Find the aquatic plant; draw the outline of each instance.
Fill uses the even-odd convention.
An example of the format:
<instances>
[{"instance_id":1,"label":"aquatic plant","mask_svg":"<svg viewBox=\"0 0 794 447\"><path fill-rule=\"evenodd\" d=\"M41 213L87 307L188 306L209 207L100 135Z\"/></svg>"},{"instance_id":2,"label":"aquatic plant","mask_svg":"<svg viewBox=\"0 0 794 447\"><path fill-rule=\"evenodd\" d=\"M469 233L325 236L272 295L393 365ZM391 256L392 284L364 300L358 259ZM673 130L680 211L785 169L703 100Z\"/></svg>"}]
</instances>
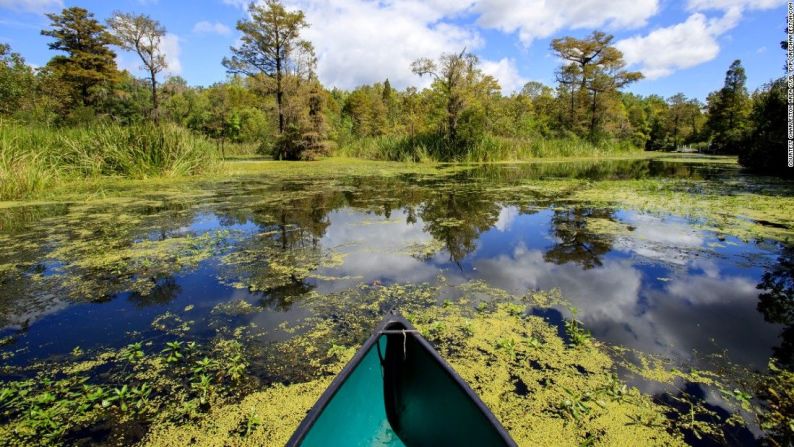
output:
<instances>
[{"instance_id":1,"label":"aquatic plant","mask_svg":"<svg viewBox=\"0 0 794 447\"><path fill-rule=\"evenodd\" d=\"M759 382L759 393L764 400L766 408L761 413L762 426L768 433L768 440L772 445L783 446L791 445L794 441L794 371L785 369L778 365L773 359L769 364L770 375Z\"/></svg>"}]
</instances>

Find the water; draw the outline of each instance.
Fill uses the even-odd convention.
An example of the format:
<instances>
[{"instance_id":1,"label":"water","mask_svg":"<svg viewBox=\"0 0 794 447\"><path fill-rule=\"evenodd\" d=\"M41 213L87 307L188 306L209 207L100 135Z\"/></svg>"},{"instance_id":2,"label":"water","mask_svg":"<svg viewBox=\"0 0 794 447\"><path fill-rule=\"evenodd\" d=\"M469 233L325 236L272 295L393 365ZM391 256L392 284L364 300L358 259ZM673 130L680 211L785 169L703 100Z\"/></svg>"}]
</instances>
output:
<instances>
[{"instance_id":1,"label":"water","mask_svg":"<svg viewBox=\"0 0 794 447\"><path fill-rule=\"evenodd\" d=\"M0 210L0 338L7 365L23 366L39 360L67 358L76 346L88 351L120 347L141 338L165 341L151 322L167 312L189 322L188 335L207 340L224 328L258 327L258 344L285 338L279 325L308 317L312 310L302 304L306 294L330 294L365 284L420 283L456 285L478 280L518 295L555 288L576 308L577 317L598 340L669 358L673 364L712 368L716 358L763 372L771 355L791 358L791 340L774 304L759 306L759 285L767 272L777 272L793 254L778 242L760 238L748 242L709 230L701 216L681 216L567 200L565 184L609 180L662 179L713 182L742 178L751 188L756 180L727 165L642 160L626 162L484 166L444 175L352 176L282 178L251 176L161 190L144 189L120 198L81 203L31 205ZM558 323L572 313L568 307L529 310ZM218 305L226 303L252 305L239 312ZM106 257L133 247L129 256L118 259ZM189 235L196 243L164 246L169 241L184 241ZM153 251L139 259L141 243ZM545 182L557 182L555 188L543 188Z\"/></svg>"}]
</instances>

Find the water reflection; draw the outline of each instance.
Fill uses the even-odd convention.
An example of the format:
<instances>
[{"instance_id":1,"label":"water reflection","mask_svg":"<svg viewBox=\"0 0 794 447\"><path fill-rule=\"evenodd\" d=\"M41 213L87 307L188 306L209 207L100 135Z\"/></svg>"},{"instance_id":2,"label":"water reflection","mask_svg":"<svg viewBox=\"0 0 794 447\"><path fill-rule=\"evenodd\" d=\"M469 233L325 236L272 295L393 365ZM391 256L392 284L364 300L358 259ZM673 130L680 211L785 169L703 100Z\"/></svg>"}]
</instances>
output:
<instances>
[{"instance_id":1,"label":"water reflection","mask_svg":"<svg viewBox=\"0 0 794 447\"><path fill-rule=\"evenodd\" d=\"M526 186L542 178L625 179L665 176L710 179L730 168L639 160L630 162L577 163L479 167L449 176L359 177L276 181L253 178L210 184L185 196L149 195L111 203L59 205L53 208L0 210L0 317L1 337L29 324L31 335L18 341L14 349L24 345L34 358L68 350L78 342L85 348L126 342L124 331L146 331L153 315L195 306L190 315L198 333L207 332L213 306L234 299L252 304L255 313L223 324L255 322L268 331L275 323L306 315L300 303L307 295L331 293L361 284L481 281L522 295L529 290L558 288L579 310L579 317L598 339L664 355L680 363L699 362L708 354L726 352L733 361L763 369L774 345L778 356L792 362L792 249L779 253L775 245L747 243L711 234L689 220L566 201L564 194ZM768 262L780 257L774 267L763 272ZM74 306L83 306L91 312L74 312ZM115 336L87 336L111 331ZM781 324L787 327L779 344ZM106 301L106 307L86 303ZM114 329L121 318L124 330ZM59 343L41 343L59 337ZM119 257L98 255L124 253Z\"/></svg>"},{"instance_id":2,"label":"water reflection","mask_svg":"<svg viewBox=\"0 0 794 447\"><path fill-rule=\"evenodd\" d=\"M612 220L614 211L609 209L589 208L575 206L567 209L555 210L551 222L556 242L554 246L546 251L544 255L544 260L557 264L564 264L570 262L578 263L585 269L589 269L602 266L602 257L612 249L612 241L609 235L598 234L588 230L588 222L593 218Z\"/></svg>"},{"instance_id":3,"label":"water reflection","mask_svg":"<svg viewBox=\"0 0 794 447\"><path fill-rule=\"evenodd\" d=\"M756 287L763 291L759 296L758 311L762 313L767 322L786 326L780 336L779 344L774 349L774 355L783 365L790 369L794 369L794 247L789 246L785 248L775 264L763 274L762 280Z\"/></svg>"}]
</instances>

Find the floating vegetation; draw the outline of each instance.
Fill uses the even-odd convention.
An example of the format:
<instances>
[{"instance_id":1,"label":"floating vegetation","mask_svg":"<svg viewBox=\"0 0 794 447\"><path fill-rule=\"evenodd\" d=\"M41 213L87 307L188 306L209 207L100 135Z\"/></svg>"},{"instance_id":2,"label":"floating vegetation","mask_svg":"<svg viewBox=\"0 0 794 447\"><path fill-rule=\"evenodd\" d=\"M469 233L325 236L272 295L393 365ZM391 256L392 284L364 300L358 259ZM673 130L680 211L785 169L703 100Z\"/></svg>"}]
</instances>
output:
<instances>
[{"instance_id":1,"label":"floating vegetation","mask_svg":"<svg viewBox=\"0 0 794 447\"><path fill-rule=\"evenodd\" d=\"M675 168L646 159L626 161L453 166L327 161L310 164L251 162L229 164L240 175L168 182L103 181L51 195L57 203L0 203L0 325L8 330L0 338L3 380L0 384L0 445L77 444L84 443L170 445L281 445L386 311L396 308L408 317L487 403L520 444L617 445L677 445L699 439L724 444L731 434L766 431L773 446L792 443L792 379L786 337L768 374L735 369L715 361L712 369L684 368L682 362L603 343L586 304L578 303L582 316L564 314L570 305L559 290L544 291L536 270L554 274L580 273L585 282L623 272L636 295L640 280L632 262L665 264L651 273L661 288L680 287L681 272L668 265L711 269L707 262L685 264L696 258L715 262L738 246L765 257L794 234L791 184L779 181L717 176L676 161ZM112 301L106 308L133 306L128 328L108 322L114 341L81 339L81 347L69 346L67 335L50 352L33 323L76 302ZM785 293L788 263L782 262L767 275L776 296L759 304L769 321L791 326ZM485 274L483 260L502 262L514 269L509 277ZM606 304L604 312L642 312L628 296L626 302ZM380 232L387 248L362 240L364 231ZM82 329L58 326L47 335L54 338ZM714 163L721 172L736 169L729 163ZM652 396L629 384L646 384ZM726 283L754 290L756 284ZM759 241L747 247L740 239ZM358 226L361 222L390 224Z\"/></svg>"}]
</instances>

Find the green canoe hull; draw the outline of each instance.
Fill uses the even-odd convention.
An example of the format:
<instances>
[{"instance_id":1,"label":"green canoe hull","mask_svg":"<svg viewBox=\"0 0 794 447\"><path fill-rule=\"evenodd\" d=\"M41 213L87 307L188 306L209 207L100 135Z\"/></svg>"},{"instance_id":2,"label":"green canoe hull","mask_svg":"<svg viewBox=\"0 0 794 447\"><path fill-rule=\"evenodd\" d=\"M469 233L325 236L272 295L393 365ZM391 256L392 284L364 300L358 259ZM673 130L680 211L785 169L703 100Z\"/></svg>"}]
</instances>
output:
<instances>
[{"instance_id":1,"label":"green canoe hull","mask_svg":"<svg viewBox=\"0 0 794 447\"><path fill-rule=\"evenodd\" d=\"M398 316L390 316L379 327L329 387L295 432L287 446L431 446L454 445L489 446L511 446L515 444L490 411L476 395L411 326L407 321Z\"/></svg>"}]
</instances>

